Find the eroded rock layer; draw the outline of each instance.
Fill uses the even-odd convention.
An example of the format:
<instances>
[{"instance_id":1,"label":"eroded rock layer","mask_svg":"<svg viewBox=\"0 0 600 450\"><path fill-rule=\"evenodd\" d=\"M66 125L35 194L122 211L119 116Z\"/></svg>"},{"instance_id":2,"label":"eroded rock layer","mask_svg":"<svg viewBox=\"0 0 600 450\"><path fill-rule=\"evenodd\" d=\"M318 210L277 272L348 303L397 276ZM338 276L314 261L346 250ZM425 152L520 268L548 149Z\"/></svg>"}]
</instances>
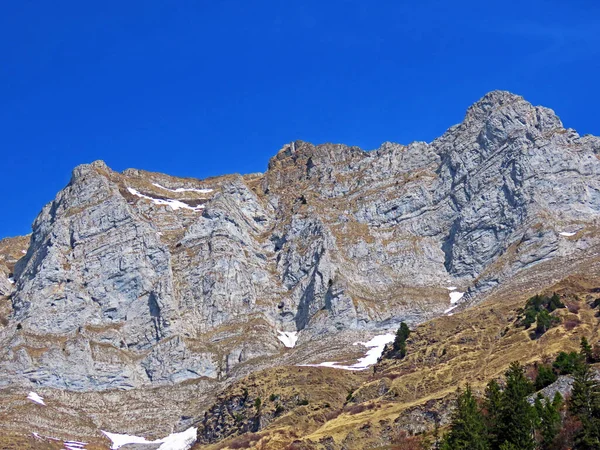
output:
<instances>
[{"instance_id":1,"label":"eroded rock layer","mask_svg":"<svg viewBox=\"0 0 600 450\"><path fill-rule=\"evenodd\" d=\"M33 382L48 387L82 390L123 389L175 383L204 377L220 380L280 361L316 342L356 332L394 329L400 321L418 323L479 301L512 277L545 262L576 257L577 253L599 244L595 231L600 214L600 139L565 129L553 111L532 105L512 93L494 91L469 108L464 121L431 143L384 144L374 152L333 144L317 145L297 141L285 146L271 159L266 174L232 175L203 180L179 178L131 169L117 174L100 161L75 168L71 181L37 217L26 253L0 259L0 352L0 385ZM277 331L298 332L298 349L286 350ZM449 288L466 293L455 306L449 301Z\"/></svg>"}]
</instances>

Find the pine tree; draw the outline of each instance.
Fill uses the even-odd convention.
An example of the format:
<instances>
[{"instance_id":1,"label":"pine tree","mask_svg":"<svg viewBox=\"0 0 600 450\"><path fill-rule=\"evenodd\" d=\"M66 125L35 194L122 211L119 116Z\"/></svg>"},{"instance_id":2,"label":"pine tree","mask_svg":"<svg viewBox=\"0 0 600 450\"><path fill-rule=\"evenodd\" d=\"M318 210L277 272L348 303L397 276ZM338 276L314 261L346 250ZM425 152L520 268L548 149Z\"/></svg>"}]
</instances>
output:
<instances>
[{"instance_id":1,"label":"pine tree","mask_svg":"<svg viewBox=\"0 0 600 450\"><path fill-rule=\"evenodd\" d=\"M558 294L554 293L550 299L549 298L547 309L551 312L557 309L561 308L565 308L565 306L560 299L560 297Z\"/></svg>"},{"instance_id":2,"label":"pine tree","mask_svg":"<svg viewBox=\"0 0 600 450\"><path fill-rule=\"evenodd\" d=\"M488 431L488 439L492 450L498 450L499 446L498 437L498 430L502 393L499 385L496 380L491 380L486 387L484 407L486 411L485 421Z\"/></svg>"},{"instance_id":3,"label":"pine tree","mask_svg":"<svg viewBox=\"0 0 600 450\"><path fill-rule=\"evenodd\" d=\"M581 421L581 428L575 438L575 448L583 450L600 449L600 387L598 383L594 378L593 374L589 365L585 363L579 365L574 373L574 378L570 402L569 403L569 411Z\"/></svg>"},{"instance_id":4,"label":"pine tree","mask_svg":"<svg viewBox=\"0 0 600 450\"><path fill-rule=\"evenodd\" d=\"M557 380L557 376L551 367L546 365L540 365L538 368L538 372L534 384L536 390L540 390L546 387L551 384Z\"/></svg>"},{"instance_id":5,"label":"pine tree","mask_svg":"<svg viewBox=\"0 0 600 450\"><path fill-rule=\"evenodd\" d=\"M550 329L553 323L553 319L550 315L547 310L543 310L537 313L536 320L536 332L539 336L543 334Z\"/></svg>"},{"instance_id":6,"label":"pine tree","mask_svg":"<svg viewBox=\"0 0 600 450\"><path fill-rule=\"evenodd\" d=\"M591 346L585 337L582 337L580 343L580 352L587 362L589 363L593 362L592 348Z\"/></svg>"},{"instance_id":7,"label":"pine tree","mask_svg":"<svg viewBox=\"0 0 600 450\"><path fill-rule=\"evenodd\" d=\"M513 362L506 373L506 387L502 393L498 426L498 440L502 449L502 444L511 444L520 450L534 450L536 446L533 436L535 421L535 409L527 402L527 397L533 390L531 382L526 378L523 367L518 362Z\"/></svg>"},{"instance_id":8,"label":"pine tree","mask_svg":"<svg viewBox=\"0 0 600 450\"><path fill-rule=\"evenodd\" d=\"M407 352L406 339L410 336L410 331L407 325L403 322L402 322L396 333L396 336L393 345L393 349L397 356L401 359L405 357Z\"/></svg>"},{"instance_id":9,"label":"pine tree","mask_svg":"<svg viewBox=\"0 0 600 450\"><path fill-rule=\"evenodd\" d=\"M562 375L570 374L575 372L580 363L581 358L579 353L575 352L565 353L567 352L560 352L557 356L552 366Z\"/></svg>"},{"instance_id":10,"label":"pine tree","mask_svg":"<svg viewBox=\"0 0 600 450\"><path fill-rule=\"evenodd\" d=\"M444 438L441 447L442 450L490 450L488 441L486 428L483 416L472 393L470 386L467 385L464 392L460 392L457 399L456 408L453 414L449 432Z\"/></svg>"},{"instance_id":11,"label":"pine tree","mask_svg":"<svg viewBox=\"0 0 600 450\"><path fill-rule=\"evenodd\" d=\"M538 426L540 437L540 450L549 450L553 448L553 444L561 429L561 418L560 411L563 401L562 396L557 392L554 397L553 401L551 402L540 394L536 397L535 406L538 417Z\"/></svg>"}]
</instances>

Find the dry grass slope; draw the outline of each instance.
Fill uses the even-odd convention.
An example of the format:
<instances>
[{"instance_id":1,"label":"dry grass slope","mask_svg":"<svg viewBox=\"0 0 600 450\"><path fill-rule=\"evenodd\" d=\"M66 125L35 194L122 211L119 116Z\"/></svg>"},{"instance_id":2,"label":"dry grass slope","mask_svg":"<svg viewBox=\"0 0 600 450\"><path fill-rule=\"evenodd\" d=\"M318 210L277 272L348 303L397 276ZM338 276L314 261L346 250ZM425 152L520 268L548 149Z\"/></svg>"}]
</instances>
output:
<instances>
[{"instance_id":1,"label":"dry grass slope","mask_svg":"<svg viewBox=\"0 0 600 450\"><path fill-rule=\"evenodd\" d=\"M289 393L300 390L310 397L310 405L293 408L275 420L262 422L259 431L228 439L212 445L197 445L195 449L253 448L266 450L293 449L382 449L390 447L404 429L412 433L431 432L434 417L437 413L444 423L447 417L450 403L458 387L468 382L481 393L489 379L500 377L512 361L519 361L526 365L552 360L558 352L576 350L583 335L593 344L600 340L600 328L596 310L592 308L593 301L600 296L600 277L573 275L549 287L541 293L558 292L569 308L555 311L563 322L537 339L532 339L530 331L517 325L518 309L523 307L531 292L526 292L521 295L503 294L466 311L431 321L416 328L409 340L409 355L403 360L384 360L368 373L350 373L337 369L284 367L262 371L233 385L220 401L246 386L250 396L266 396L274 392Z\"/></svg>"}]
</instances>

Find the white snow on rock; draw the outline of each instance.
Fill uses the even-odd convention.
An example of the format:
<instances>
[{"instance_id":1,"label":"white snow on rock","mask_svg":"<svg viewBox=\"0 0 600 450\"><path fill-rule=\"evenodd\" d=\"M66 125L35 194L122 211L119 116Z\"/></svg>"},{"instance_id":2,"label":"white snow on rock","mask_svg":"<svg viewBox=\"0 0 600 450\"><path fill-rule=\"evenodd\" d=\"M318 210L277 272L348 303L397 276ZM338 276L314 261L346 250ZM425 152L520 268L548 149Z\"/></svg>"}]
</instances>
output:
<instances>
[{"instance_id":1,"label":"white snow on rock","mask_svg":"<svg viewBox=\"0 0 600 450\"><path fill-rule=\"evenodd\" d=\"M571 237L575 235L576 234L578 233L575 232L562 232L558 233L562 236L569 237Z\"/></svg>"},{"instance_id":2,"label":"white snow on rock","mask_svg":"<svg viewBox=\"0 0 600 450\"><path fill-rule=\"evenodd\" d=\"M213 192L213 189L208 188L206 189L187 188L183 188L171 189L163 186L157 183L153 183L153 185L161 189L176 193L185 192L195 192L203 194L207 194Z\"/></svg>"},{"instance_id":3,"label":"white snow on rock","mask_svg":"<svg viewBox=\"0 0 600 450\"><path fill-rule=\"evenodd\" d=\"M157 450L188 450L196 442L197 436L197 428L193 427L185 431L179 433L175 433L170 435L162 440L162 444Z\"/></svg>"},{"instance_id":4,"label":"white snow on rock","mask_svg":"<svg viewBox=\"0 0 600 450\"><path fill-rule=\"evenodd\" d=\"M13 278L12 277L8 277L8 280L10 284L15 284L15 282Z\"/></svg>"},{"instance_id":5,"label":"white snow on rock","mask_svg":"<svg viewBox=\"0 0 600 450\"><path fill-rule=\"evenodd\" d=\"M55 437L43 435L33 432L32 436L36 439L44 441L53 441L58 443L62 443L64 450L85 450L85 446L88 445L87 443L78 441L74 441L70 440L64 441L61 439Z\"/></svg>"},{"instance_id":6,"label":"white snow on rock","mask_svg":"<svg viewBox=\"0 0 600 450\"><path fill-rule=\"evenodd\" d=\"M309 364L303 366L322 367L328 367L352 371L357 371L364 370L376 363L381 356L384 350L386 344L393 342L395 338L395 334L386 334L382 335L376 336L367 342L357 342L353 345L363 345L369 349L364 357L359 359L357 363L349 366L339 364L335 362L325 362L317 364Z\"/></svg>"},{"instance_id":7,"label":"white snow on rock","mask_svg":"<svg viewBox=\"0 0 600 450\"><path fill-rule=\"evenodd\" d=\"M37 394L38 393L33 392L29 392L27 399L28 399L34 402L45 406L45 404L42 397Z\"/></svg>"},{"instance_id":8,"label":"white snow on rock","mask_svg":"<svg viewBox=\"0 0 600 450\"><path fill-rule=\"evenodd\" d=\"M460 292L454 291L449 293L450 299L451 304L453 305L457 303L464 295L464 292Z\"/></svg>"},{"instance_id":9,"label":"white snow on rock","mask_svg":"<svg viewBox=\"0 0 600 450\"><path fill-rule=\"evenodd\" d=\"M446 287L447 290L452 291L456 290L458 288L454 286L449 286L451 287Z\"/></svg>"},{"instance_id":10,"label":"white snow on rock","mask_svg":"<svg viewBox=\"0 0 600 450\"><path fill-rule=\"evenodd\" d=\"M449 308L444 311L444 314L451 316L451 311L458 307L458 305L454 305L456 306L453 306Z\"/></svg>"},{"instance_id":11,"label":"white snow on rock","mask_svg":"<svg viewBox=\"0 0 600 450\"><path fill-rule=\"evenodd\" d=\"M125 434L110 433L103 430L100 431L108 438L112 441L111 450L115 450L125 445L130 444L150 444L155 442L148 441L144 438Z\"/></svg>"},{"instance_id":12,"label":"white snow on rock","mask_svg":"<svg viewBox=\"0 0 600 450\"><path fill-rule=\"evenodd\" d=\"M66 450L85 450L85 445L86 447L87 443L75 441L65 441L64 444L63 444Z\"/></svg>"},{"instance_id":13,"label":"white snow on rock","mask_svg":"<svg viewBox=\"0 0 600 450\"><path fill-rule=\"evenodd\" d=\"M22 254L26 254L28 252L26 250L22 250L21 252Z\"/></svg>"},{"instance_id":14,"label":"white snow on rock","mask_svg":"<svg viewBox=\"0 0 600 450\"><path fill-rule=\"evenodd\" d=\"M294 331L295 332L287 332L278 330L279 335L278 338L284 345L285 347L290 348L294 348L298 339L298 332Z\"/></svg>"},{"instance_id":15,"label":"white snow on rock","mask_svg":"<svg viewBox=\"0 0 600 450\"><path fill-rule=\"evenodd\" d=\"M172 199L158 199L145 195L134 189L127 187L128 191L132 194L137 196L151 201L155 204L160 205L170 206L174 210L183 209L187 209L195 211L203 210L204 205L200 205L196 207L191 206L181 201Z\"/></svg>"},{"instance_id":16,"label":"white snow on rock","mask_svg":"<svg viewBox=\"0 0 600 450\"><path fill-rule=\"evenodd\" d=\"M147 441L146 438L124 434L111 433L101 430L104 435L112 442L111 450L116 450L128 444L161 444L158 448L158 450L189 450L196 441L197 432L197 428L193 427L179 433L174 433L162 439L151 441Z\"/></svg>"}]
</instances>

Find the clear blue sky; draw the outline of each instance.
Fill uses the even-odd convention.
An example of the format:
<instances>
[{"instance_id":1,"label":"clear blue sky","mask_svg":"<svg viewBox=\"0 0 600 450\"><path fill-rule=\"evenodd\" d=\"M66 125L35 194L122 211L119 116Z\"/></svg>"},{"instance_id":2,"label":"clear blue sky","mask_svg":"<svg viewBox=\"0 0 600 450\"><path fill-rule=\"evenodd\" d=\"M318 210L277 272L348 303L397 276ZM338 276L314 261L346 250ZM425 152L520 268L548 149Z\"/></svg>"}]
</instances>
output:
<instances>
[{"instance_id":1,"label":"clear blue sky","mask_svg":"<svg viewBox=\"0 0 600 450\"><path fill-rule=\"evenodd\" d=\"M131 167L201 178L224 173L265 171L268 160L284 143L299 139L315 142L340 142L372 150L387 140L404 143L416 140L431 140L462 119L466 108L489 90L506 89L525 96L529 101L554 108L567 126L584 133L600 134L599 108L600 102L600 2L571 0L469 1L344 1L338 0L236 1L32 1L4 1L0 7L0 127L2 210L0 237L27 233L38 211L68 182L73 166L103 158L115 171Z\"/></svg>"}]
</instances>

